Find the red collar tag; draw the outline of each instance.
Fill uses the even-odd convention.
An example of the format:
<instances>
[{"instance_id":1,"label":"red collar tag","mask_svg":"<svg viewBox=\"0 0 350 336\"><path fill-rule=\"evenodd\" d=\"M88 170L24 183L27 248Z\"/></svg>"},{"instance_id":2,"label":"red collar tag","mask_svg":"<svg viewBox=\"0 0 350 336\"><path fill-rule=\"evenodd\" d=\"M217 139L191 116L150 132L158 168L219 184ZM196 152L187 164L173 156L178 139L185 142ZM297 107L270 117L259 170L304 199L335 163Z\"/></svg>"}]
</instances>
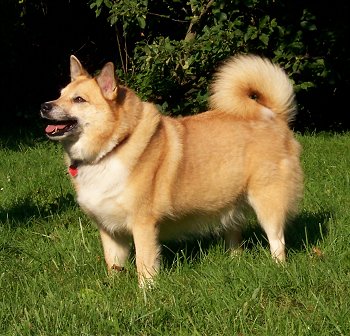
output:
<instances>
[{"instance_id":1,"label":"red collar tag","mask_svg":"<svg viewBox=\"0 0 350 336\"><path fill-rule=\"evenodd\" d=\"M76 166L72 165L70 165L68 169L69 174L73 177L76 177L78 173L78 168Z\"/></svg>"}]
</instances>

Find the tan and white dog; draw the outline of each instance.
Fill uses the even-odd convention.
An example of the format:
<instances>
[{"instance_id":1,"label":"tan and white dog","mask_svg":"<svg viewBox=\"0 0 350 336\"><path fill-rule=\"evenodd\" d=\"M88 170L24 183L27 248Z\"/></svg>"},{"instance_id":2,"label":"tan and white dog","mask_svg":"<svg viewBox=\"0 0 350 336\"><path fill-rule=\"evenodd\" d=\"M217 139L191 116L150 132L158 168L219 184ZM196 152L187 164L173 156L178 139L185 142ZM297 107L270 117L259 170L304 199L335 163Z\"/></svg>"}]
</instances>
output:
<instances>
[{"instance_id":1,"label":"tan and white dog","mask_svg":"<svg viewBox=\"0 0 350 336\"><path fill-rule=\"evenodd\" d=\"M141 286L152 279L159 268L160 250L160 241L209 232L221 232L229 249L239 249L241 244L241 233L246 205L254 209L258 219L268 238L272 256L278 260L285 260L284 228L289 215L294 214L302 191L302 172L299 159L300 147L288 126L295 113L294 93L291 83L283 70L266 59L251 55L230 58L218 71L211 86L210 111L183 118L172 118L161 115L154 104L141 101L133 91L117 83L112 63L107 63L96 78L90 77L76 57L70 56L71 82L61 92L61 96L56 100L41 104L41 114L47 121L46 133L50 139L59 140L66 151L67 162L80 206L97 224L101 237L106 263L110 269L120 270L126 262L132 241L135 245L137 270Z\"/></svg>"}]
</instances>

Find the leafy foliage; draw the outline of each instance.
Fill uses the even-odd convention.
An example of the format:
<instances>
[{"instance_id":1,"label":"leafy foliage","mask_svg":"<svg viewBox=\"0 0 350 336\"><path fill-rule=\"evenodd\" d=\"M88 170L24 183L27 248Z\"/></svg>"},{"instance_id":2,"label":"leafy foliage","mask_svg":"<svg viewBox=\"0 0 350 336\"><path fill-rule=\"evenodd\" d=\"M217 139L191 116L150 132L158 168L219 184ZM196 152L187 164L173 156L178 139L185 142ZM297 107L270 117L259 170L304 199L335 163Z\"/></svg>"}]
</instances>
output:
<instances>
[{"instance_id":1,"label":"leafy foliage","mask_svg":"<svg viewBox=\"0 0 350 336\"><path fill-rule=\"evenodd\" d=\"M133 88L144 98L159 104L164 113L179 114L195 113L206 109L208 83L215 68L225 59L233 54L251 52L271 58L285 68L295 85L299 110L295 126L299 130L350 130L347 116L342 107L347 104L350 87L350 30L350 2L335 0L331 3L308 0L301 1L247 0L140 0L64 0L60 1L38 0L1 0L0 5L0 34L3 51L0 55L2 74L0 98L3 105L1 116L3 129L7 130L9 124L26 127L28 122L37 123L37 112L41 102L54 98L61 87L69 80L67 71L69 54L77 55L89 71L98 69L107 61L114 61L118 66L118 75L122 81Z\"/></svg>"},{"instance_id":2,"label":"leafy foliage","mask_svg":"<svg viewBox=\"0 0 350 336\"><path fill-rule=\"evenodd\" d=\"M318 28L318 22L311 5L279 2L267 0L233 0L229 1L217 0L164 1L130 0L115 1L105 0L90 0L90 7L95 10L97 16L104 15L110 24L116 28L118 40L121 67L118 71L119 76L145 98L150 99L159 104L165 113L170 109L173 114L185 114L197 112L206 108L208 79L217 65L226 58L234 54L251 52L269 57L286 69L294 83L297 92L308 92L321 83L329 81L332 76L331 65L326 62L327 52L331 53L331 44L335 42L331 33L322 42L317 39L321 32ZM328 43L328 50L323 49Z\"/></svg>"}]
</instances>

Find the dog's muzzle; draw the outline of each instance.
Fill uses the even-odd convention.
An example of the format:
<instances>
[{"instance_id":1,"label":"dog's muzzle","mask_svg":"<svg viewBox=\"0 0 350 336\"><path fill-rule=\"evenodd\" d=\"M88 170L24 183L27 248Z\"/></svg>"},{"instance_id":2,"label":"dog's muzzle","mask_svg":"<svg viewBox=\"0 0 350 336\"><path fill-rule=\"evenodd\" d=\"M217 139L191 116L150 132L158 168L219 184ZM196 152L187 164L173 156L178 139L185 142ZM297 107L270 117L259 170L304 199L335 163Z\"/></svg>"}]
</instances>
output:
<instances>
[{"instance_id":1,"label":"dog's muzzle","mask_svg":"<svg viewBox=\"0 0 350 336\"><path fill-rule=\"evenodd\" d=\"M41 116L48 122L48 124L45 129L45 134L51 138L61 138L70 134L76 130L77 120L71 118L67 118L60 108L58 108L54 103L50 102L46 102L41 104L40 111Z\"/></svg>"}]
</instances>

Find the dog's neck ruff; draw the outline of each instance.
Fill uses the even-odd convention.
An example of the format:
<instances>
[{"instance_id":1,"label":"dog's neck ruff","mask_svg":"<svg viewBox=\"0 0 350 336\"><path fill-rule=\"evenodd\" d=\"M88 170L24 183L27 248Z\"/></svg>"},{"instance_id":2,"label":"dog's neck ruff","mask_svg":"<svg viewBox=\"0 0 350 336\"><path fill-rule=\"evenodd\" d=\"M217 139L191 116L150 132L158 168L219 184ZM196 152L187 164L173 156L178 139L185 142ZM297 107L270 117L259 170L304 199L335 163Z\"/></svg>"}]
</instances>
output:
<instances>
[{"instance_id":1,"label":"dog's neck ruff","mask_svg":"<svg viewBox=\"0 0 350 336\"><path fill-rule=\"evenodd\" d=\"M76 177L78 174L78 169L79 165L83 164L83 161L81 160L75 160L69 165L68 169L68 173L73 177ZM124 139L119 142L114 143L110 150L102 155L101 155L94 161L90 164L95 164L102 160L105 157L110 153L117 147L124 143L128 138L128 136L127 135Z\"/></svg>"}]
</instances>

